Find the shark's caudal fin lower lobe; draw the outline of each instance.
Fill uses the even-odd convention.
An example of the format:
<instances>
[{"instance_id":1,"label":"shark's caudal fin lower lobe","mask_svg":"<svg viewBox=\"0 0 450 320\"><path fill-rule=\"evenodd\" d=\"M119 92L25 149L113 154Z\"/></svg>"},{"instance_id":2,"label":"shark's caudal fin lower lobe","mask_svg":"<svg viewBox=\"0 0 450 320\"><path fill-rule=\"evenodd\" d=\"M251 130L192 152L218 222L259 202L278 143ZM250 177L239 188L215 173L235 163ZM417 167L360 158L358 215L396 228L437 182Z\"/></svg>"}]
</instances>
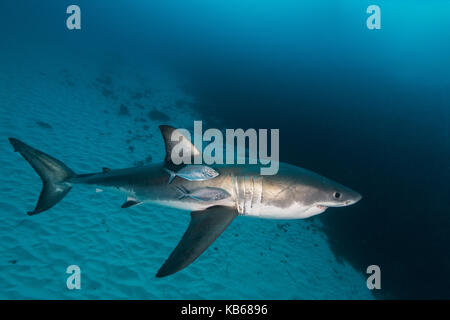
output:
<instances>
[{"instance_id":1,"label":"shark's caudal fin lower lobe","mask_svg":"<svg viewBox=\"0 0 450 320\"><path fill-rule=\"evenodd\" d=\"M34 210L28 213L28 215L33 215L49 209L57 203L70 191L71 186L64 182L76 174L62 162L40 151L29 146L17 139L13 138L8 138L13 147L15 152L19 152L30 164L41 178L43 183L43 187L36 206Z\"/></svg>"}]
</instances>

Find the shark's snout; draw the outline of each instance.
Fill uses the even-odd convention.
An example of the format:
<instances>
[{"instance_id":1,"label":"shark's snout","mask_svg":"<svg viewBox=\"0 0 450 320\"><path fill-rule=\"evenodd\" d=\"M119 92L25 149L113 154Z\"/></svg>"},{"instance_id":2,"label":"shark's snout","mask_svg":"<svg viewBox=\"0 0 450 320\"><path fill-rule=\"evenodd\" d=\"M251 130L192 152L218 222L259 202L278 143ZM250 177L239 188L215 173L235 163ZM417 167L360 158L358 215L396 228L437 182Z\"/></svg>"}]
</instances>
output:
<instances>
[{"instance_id":1,"label":"shark's snout","mask_svg":"<svg viewBox=\"0 0 450 320\"><path fill-rule=\"evenodd\" d=\"M362 199L362 195L352 190L350 191L348 191L345 197L345 200L342 202L343 206L347 206L352 205L358 202Z\"/></svg>"},{"instance_id":2,"label":"shark's snout","mask_svg":"<svg viewBox=\"0 0 450 320\"><path fill-rule=\"evenodd\" d=\"M362 195L356 192L354 192L353 200L350 201L349 205L354 204L358 202L362 199Z\"/></svg>"},{"instance_id":3,"label":"shark's snout","mask_svg":"<svg viewBox=\"0 0 450 320\"><path fill-rule=\"evenodd\" d=\"M343 206L349 206L354 204L358 202L362 199L362 195L359 193L350 189L345 191L343 198L342 205Z\"/></svg>"}]
</instances>

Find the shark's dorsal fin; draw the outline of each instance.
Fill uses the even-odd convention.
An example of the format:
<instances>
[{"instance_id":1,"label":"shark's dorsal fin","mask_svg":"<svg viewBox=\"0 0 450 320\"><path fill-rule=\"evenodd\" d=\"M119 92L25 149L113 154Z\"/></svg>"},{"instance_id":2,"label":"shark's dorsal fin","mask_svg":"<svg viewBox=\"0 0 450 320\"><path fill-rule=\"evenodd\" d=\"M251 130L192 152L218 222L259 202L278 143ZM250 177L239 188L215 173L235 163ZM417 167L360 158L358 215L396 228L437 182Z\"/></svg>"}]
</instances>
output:
<instances>
[{"instance_id":1,"label":"shark's dorsal fin","mask_svg":"<svg viewBox=\"0 0 450 320\"><path fill-rule=\"evenodd\" d=\"M177 246L163 265L159 270L156 277L163 277L174 273L184 268L190 264L208 248L219 236L235 218L238 214L235 208L223 206L213 206L201 211L196 211L191 213L191 221L185 233Z\"/></svg>"},{"instance_id":2,"label":"shark's dorsal fin","mask_svg":"<svg viewBox=\"0 0 450 320\"><path fill-rule=\"evenodd\" d=\"M200 151L194 146L188 138L175 128L167 125L160 125L159 127L163 137L165 144L165 148L166 152L165 159L166 165L172 168L174 165L171 159L172 150L177 144L184 150L191 150L191 163L193 163L193 157L199 155L200 155ZM178 141L176 141L176 134L174 138L175 141L172 141L172 136L175 132L178 133Z\"/></svg>"},{"instance_id":3,"label":"shark's dorsal fin","mask_svg":"<svg viewBox=\"0 0 450 320\"><path fill-rule=\"evenodd\" d=\"M111 169L107 167L103 167L102 170L103 173L107 173L111 171Z\"/></svg>"}]
</instances>

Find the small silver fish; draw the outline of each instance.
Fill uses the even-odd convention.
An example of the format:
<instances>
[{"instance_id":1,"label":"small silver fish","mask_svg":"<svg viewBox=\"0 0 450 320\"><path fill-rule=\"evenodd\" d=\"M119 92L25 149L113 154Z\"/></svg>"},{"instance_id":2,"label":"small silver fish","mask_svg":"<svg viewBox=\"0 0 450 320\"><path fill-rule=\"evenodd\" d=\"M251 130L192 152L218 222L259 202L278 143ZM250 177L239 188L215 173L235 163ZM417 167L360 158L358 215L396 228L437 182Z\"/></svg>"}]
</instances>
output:
<instances>
[{"instance_id":1,"label":"small silver fish","mask_svg":"<svg viewBox=\"0 0 450 320\"><path fill-rule=\"evenodd\" d=\"M211 201L216 201L228 198L231 195L225 190L220 188L210 187L206 187L197 189L191 192L182 186L175 187L182 193L177 199L182 199L186 197L189 197L195 200L206 202Z\"/></svg>"},{"instance_id":2,"label":"small silver fish","mask_svg":"<svg viewBox=\"0 0 450 320\"><path fill-rule=\"evenodd\" d=\"M191 181L202 181L209 180L218 176L219 174L217 171L210 167L205 165L188 165L175 172L166 168L163 169L170 175L168 182L169 185L175 177L178 176L186 180Z\"/></svg>"}]
</instances>

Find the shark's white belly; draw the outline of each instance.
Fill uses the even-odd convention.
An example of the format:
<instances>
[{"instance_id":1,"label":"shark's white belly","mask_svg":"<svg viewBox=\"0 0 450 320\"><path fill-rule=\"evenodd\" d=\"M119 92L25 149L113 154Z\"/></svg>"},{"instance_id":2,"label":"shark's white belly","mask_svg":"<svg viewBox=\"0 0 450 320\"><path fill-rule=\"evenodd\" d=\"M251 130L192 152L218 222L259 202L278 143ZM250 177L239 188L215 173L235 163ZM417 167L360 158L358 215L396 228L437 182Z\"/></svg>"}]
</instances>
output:
<instances>
[{"instance_id":1,"label":"shark's white belly","mask_svg":"<svg viewBox=\"0 0 450 320\"><path fill-rule=\"evenodd\" d=\"M281 208L274 206L266 205L262 205L256 208L252 208L247 215L261 218L274 219L302 219L307 218L321 213L326 210L317 207L305 206L296 202L289 207Z\"/></svg>"}]
</instances>

